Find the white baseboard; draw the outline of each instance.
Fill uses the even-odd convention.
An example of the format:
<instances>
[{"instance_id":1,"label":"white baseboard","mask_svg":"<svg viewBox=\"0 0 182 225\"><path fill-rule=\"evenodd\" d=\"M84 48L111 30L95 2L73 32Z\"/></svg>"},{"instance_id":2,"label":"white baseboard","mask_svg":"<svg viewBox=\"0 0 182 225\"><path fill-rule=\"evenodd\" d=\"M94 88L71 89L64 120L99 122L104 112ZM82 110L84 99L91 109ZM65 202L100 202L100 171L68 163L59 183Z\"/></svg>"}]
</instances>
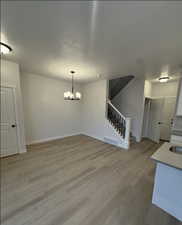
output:
<instances>
[{"instance_id":1,"label":"white baseboard","mask_svg":"<svg viewBox=\"0 0 182 225\"><path fill-rule=\"evenodd\" d=\"M42 143L46 142L60 139L73 136L79 135L82 133L75 133L73 134L65 135L53 137L43 138L45 139L34 140L26 143L26 145L29 145Z\"/></svg>"},{"instance_id":2,"label":"white baseboard","mask_svg":"<svg viewBox=\"0 0 182 225\"><path fill-rule=\"evenodd\" d=\"M128 148L128 144L123 141L122 143L118 143L116 140L117 143L115 145L114 141L113 143L108 142L106 139L92 135L82 132L78 132L80 133L76 133L67 135L52 137L50 137L46 138L32 141L28 142L27 145L38 144L46 142L60 139L73 136L80 135L85 135L96 139L101 141L105 143L108 143L113 145L127 150ZM21 153L26 152L26 148L24 152L23 150Z\"/></svg>"},{"instance_id":3,"label":"white baseboard","mask_svg":"<svg viewBox=\"0 0 182 225\"><path fill-rule=\"evenodd\" d=\"M26 153L27 151L27 149L25 148L24 148L19 151L20 155L22 153Z\"/></svg>"},{"instance_id":4,"label":"white baseboard","mask_svg":"<svg viewBox=\"0 0 182 225\"><path fill-rule=\"evenodd\" d=\"M82 134L93 138L101 141L105 143L113 145L123 149L128 150L129 147L128 144L124 143L126 142L120 143L116 143L116 145L113 141L113 143L108 142L106 139L92 135L85 133Z\"/></svg>"},{"instance_id":5,"label":"white baseboard","mask_svg":"<svg viewBox=\"0 0 182 225\"><path fill-rule=\"evenodd\" d=\"M82 134L92 138L96 139L100 141L103 141L104 142L102 138L92 135L86 133L82 133Z\"/></svg>"}]
</instances>

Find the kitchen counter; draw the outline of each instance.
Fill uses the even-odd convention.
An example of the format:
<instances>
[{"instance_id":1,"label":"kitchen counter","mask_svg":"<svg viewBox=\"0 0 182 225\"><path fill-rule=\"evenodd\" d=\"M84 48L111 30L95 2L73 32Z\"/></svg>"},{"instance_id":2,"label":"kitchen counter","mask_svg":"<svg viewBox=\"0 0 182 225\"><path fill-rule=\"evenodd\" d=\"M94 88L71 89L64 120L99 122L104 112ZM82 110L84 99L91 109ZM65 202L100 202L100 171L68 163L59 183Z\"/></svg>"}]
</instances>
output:
<instances>
[{"instance_id":1,"label":"kitchen counter","mask_svg":"<svg viewBox=\"0 0 182 225\"><path fill-rule=\"evenodd\" d=\"M174 145L170 143L164 143L152 156L152 157L156 162L156 170L154 186L152 201L152 203L159 207L182 222L182 215L181 211L182 207L182 197L181 193L182 187L182 154L176 153L169 150Z\"/></svg>"},{"instance_id":2,"label":"kitchen counter","mask_svg":"<svg viewBox=\"0 0 182 225\"><path fill-rule=\"evenodd\" d=\"M167 142L165 143L153 154L151 158L157 161L158 162L160 162L176 168L182 170L182 154L178 154L170 151L169 149L173 146L171 143L167 143Z\"/></svg>"},{"instance_id":3,"label":"kitchen counter","mask_svg":"<svg viewBox=\"0 0 182 225\"><path fill-rule=\"evenodd\" d=\"M171 135L182 136L182 131L180 130L173 130L172 133L173 134Z\"/></svg>"}]
</instances>

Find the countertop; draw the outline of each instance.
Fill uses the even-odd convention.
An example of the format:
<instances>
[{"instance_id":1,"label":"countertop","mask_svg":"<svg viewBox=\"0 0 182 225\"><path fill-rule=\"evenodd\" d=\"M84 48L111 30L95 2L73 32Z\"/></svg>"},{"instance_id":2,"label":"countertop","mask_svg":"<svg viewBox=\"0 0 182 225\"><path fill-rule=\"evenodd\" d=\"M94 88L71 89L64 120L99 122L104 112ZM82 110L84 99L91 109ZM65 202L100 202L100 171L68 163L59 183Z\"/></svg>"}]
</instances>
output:
<instances>
[{"instance_id":1,"label":"countertop","mask_svg":"<svg viewBox=\"0 0 182 225\"><path fill-rule=\"evenodd\" d=\"M168 149L173 146L171 143L165 142L152 156L151 158L156 161L159 162L163 163L176 168L182 170L182 154L177 154L173 152L172 152Z\"/></svg>"},{"instance_id":2,"label":"countertop","mask_svg":"<svg viewBox=\"0 0 182 225\"><path fill-rule=\"evenodd\" d=\"M182 136L182 131L180 130L172 130L172 135L181 136Z\"/></svg>"}]
</instances>

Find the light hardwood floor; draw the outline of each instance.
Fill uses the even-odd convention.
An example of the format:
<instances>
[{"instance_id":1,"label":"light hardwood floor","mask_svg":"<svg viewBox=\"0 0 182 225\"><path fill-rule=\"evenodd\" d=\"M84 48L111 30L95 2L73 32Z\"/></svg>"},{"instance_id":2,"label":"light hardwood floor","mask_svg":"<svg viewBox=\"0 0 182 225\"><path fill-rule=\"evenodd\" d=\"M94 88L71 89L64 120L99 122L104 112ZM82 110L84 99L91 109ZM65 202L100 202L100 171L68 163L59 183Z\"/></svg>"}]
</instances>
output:
<instances>
[{"instance_id":1,"label":"light hardwood floor","mask_svg":"<svg viewBox=\"0 0 182 225\"><path fill-rule=\"evenodd\" d=\"M177 225L182 224L178 221L160 209L151 204L152 193L154 180L155 166L154 162L150 160L150 155L160 146L148 140L132 144L130 151L126 151L86 136L80 135L50 142L29 146L28 153L2 159L1 162L1 224L4 225Z\"/></svg>"}]
</instances>

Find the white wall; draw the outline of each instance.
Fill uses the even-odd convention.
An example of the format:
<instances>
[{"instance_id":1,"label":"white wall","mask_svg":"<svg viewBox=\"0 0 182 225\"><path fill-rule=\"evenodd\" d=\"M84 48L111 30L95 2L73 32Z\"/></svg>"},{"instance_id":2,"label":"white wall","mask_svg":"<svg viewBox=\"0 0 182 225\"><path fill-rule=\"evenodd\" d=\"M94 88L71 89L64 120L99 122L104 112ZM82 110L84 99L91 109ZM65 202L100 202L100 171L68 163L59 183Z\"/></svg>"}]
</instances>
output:
<instances>
[{"instance_id":1,"label":"white wall","mask_svg":"<svg viewBox=\"0 0 182 225\"><path fill-rule=\"evenodd\" d=\"M125 117L129 117L132 118L131 125L131 131L133 136L136 137L136 140L139 141L141 140L142 132L143 119L144 109L144 83L145 83L144 79L141 79L135 78L131 81L130 81L128 85L122 90L120 92L112 101L113 103Z\"/></svg>"},{"instance_id":2,"label":"white wall","mask_svg":"<svg viewBox=\"0 0 182 225\"><path fill-rule=\"evenodd\" d=\"M178 86L179 82L180 81L176 80L169 82L165 83L155 82L151 82L147 80L145 82L144 93L145 97L152 98L170 97L174 97L177 96Z\"/></svg>"},{"instance_id":3,"label":"white wall","mask_svg":"<svg viewBox=\"0 0 182 225\"><path fill-rule=\"evenodd\" d=\"M176 115L178 116L182 116L182 79L180 79L178 90L178 94L176 108Z\"/></svg>"},{"instance_id":4,"label":"white wall","mask_svg":"<svg viewBox=\"0 0 182 225\"><path fill-rule=\"evenodd\" d=\"M144 95L146 98L150 98L151 96L151 90L152 92L151 88L152 90L152 85L150 81L146 80L145 79L144 91Z\"/></svg>"},{"instance_id":5,"label":"white wall","mask_svg":"<svg viewBox=\"0 0 182 225\"><path fill-rule=\"evenodd\" d=\"M166 83L154 82L145 81L145 97L154 98L160 98L162 99L172 97L176 97L177 95L178 90L179 80L174 80ZM174 126L178 125L177 126L177 128L181 127L181 119L174 119ZM144 117L144 125L147 126L147 121ZM145 136L147 136L145 130L143 130L144 137Z\"/></svg>"},{"instance_id":6,"label":"white wall","mask_svg":"<svg viewBox=\"0 0 182 225\"><path fill-rule=\"evenodd\" d=\"M17 112L18 116L17 114L18 119L17 124L17 132L19 133L20 141L19 152L26 152L25 140L24 131L24 117L22 105L22 97L20 85L20 78L19 65L13 62L12 62L5 60L1 60L1 85L8 86L12 86L16 88L16 94Z\"/></svg>"},{"instance_id":7,"label":"white wall","mask_svg":"<svg viewBox=\"0 0 182 225\"><path fill-rule=\"evenodd\" d=\"M80 122L81 114L82 106L81 108L82 102L80 101L65 101L63 98L63 92L71 89L71 83L66 82L41 76L33 74L22 74L21 79L23 97L23 101L25 116L26 140L26 144L34 143L56 138L78 134L81 132L80 127ZM77 90L81 87L76 86Z\"/></svg>"},{"instance_id":8,"label":"white wall","mask_svg":"<svg viewBox=\"0 0 182 225\"><path fill-rule=\"evenodd\" d=\"M97 138L103 141L105 137L113 140L120 144L122 142L122 138L117 134L113 128L109 123L106 118L106 110L107 88L107 82L106 80L103 80L91 83L90 83L83 86L83 102L82 125L82 133L83 133L89 136Z\"/></svg>"},{"instance_id":9,"label":"white wall","mask_svg":"<svg viewBox=\"0 0 182 225\"><path fill-rule=\"evenodd\" d=\"M124 144L122 139L113 128L107 120L106 115L107 83L107 81L105 80L83 85L77 85L77 89L83 93L83 100L79 101L65 101L63 98L63 93L71 88L71 84L67 82L45 77L38 75L25 73L21 75L21 79L22 95L21 96L19 68L18 64L2 60L1 65L1 84L12 85L16 87L17 91L19 122L21 142L21 152L25 151L25 133L26 135L26 144L34 143L67 136L83 133L101 140L106 141L105 138L109 138L116 142L120 146ZM140 119L138 116L139 112L135 110L134 116L130 115L134 118L133 129L133 133L140 133L139 123L138 119ZM137 93L140 85L135 81L138 86L136 88ZM127 97L129 101L133 98L131 95ZM25 131L24 128L24 115L25 117ZM22 97L23 95L23 109L22 106ZM135 97L139 95L134 94ZM140 92L139 97L141 94L141 90Z\"/></svg>"},{"instance_id":10,"label":"white wall","mask_svg":"<svg viewBox=\"0 0 182 225\"><path fill-rule=\"evenodd\" d=\"M182 111L182 79L181 77L179 84L178 94L176 108L176 115L177 115L179 116L176 116L174 120L173 129L173 130L177 130L182 131L182 114L180 117L179 115L181 114L180 111Z\"/></svg>"},{"instance_id":11,"label":"white wall","mask_svg":"<svg viewBox=\"0 0 182 225\"><path fill-rule=\"evenodd\" d=\"M177 96L178 86L178 82L180 81L176 80L174 81L173 81L165 83L159 83L161 82L155 83L157 82L153 83L152 82L151 92L151 96L152 98L169 97L173 97Z\"/></svg>"}]
</instances>

